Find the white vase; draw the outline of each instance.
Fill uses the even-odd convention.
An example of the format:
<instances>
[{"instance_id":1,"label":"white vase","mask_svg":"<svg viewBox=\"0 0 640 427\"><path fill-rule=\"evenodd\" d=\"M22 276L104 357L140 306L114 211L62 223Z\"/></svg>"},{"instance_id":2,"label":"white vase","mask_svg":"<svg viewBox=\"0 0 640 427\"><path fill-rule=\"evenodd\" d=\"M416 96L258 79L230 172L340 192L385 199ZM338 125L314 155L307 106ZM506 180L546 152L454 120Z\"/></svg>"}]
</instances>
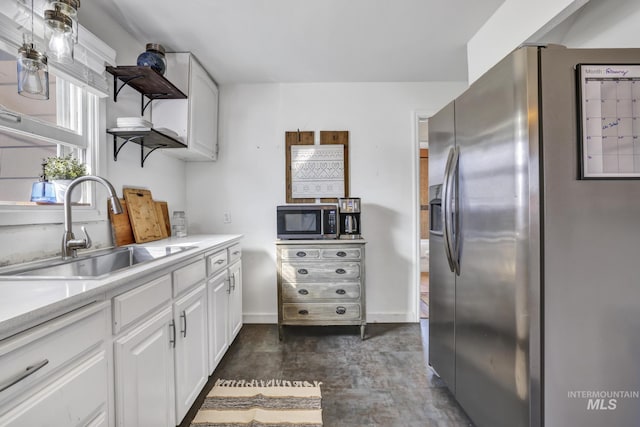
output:
<instances>
[{"instance_id":1,"label":"white vase","mask_svg":"<svg viewBox=\"0 0 640 427\"><path fill-rule=\"evenodd\" d=\"M73 180L51 180L54 186L56 198L56 203L64 203L65 194L69 185ZM71 199L71 203L77 203L81 200L82 196L82 186L74 188Z\"/></svg>"}]
</instances>

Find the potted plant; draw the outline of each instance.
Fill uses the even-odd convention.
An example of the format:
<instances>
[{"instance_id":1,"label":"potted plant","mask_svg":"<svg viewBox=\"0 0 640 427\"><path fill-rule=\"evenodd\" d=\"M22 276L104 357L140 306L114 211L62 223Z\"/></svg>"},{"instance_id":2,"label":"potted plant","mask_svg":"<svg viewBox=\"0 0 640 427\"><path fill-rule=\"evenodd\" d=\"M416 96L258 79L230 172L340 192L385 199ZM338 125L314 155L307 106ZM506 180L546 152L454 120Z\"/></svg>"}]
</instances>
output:
<instances>
[{"instance_id":1,"label":"potted plant","mask_svg":"<svg viewBox=\"0 0 640 427\"><path fill-rule=\"evenodd\" d=\"M86 167L70 154L63 157L54 156L44 159L44 171L45 177L53 183L55 191L57 203L63 203L65 193L70 182L75 178L86 175ZM80 201L82 193L78 191L72 195L72 202L76 203Z\"/></svg>"}]
</instances>

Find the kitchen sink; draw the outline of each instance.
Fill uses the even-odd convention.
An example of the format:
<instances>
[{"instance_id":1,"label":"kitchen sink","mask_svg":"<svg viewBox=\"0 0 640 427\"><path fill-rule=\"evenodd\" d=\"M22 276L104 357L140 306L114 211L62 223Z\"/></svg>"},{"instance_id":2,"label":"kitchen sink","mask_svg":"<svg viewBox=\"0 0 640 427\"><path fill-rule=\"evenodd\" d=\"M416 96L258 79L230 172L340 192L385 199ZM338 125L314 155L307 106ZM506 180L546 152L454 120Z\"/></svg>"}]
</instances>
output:
<instances>
[{"instance_id":1,"label":"kitchen sink","mask_svg":"<svg viewBox=\"0 0 640 427\"><path fill-rule=\"evenodd\" d=\"M68 260L56 259L33 263L13 268L4 269L0 270L0 276L4 277L27 278L25 277L44 278L98 278L129 267L175 254L194 248L194 246L137 247L131 246L99 251Z\"/></svg>"}]
</instances>

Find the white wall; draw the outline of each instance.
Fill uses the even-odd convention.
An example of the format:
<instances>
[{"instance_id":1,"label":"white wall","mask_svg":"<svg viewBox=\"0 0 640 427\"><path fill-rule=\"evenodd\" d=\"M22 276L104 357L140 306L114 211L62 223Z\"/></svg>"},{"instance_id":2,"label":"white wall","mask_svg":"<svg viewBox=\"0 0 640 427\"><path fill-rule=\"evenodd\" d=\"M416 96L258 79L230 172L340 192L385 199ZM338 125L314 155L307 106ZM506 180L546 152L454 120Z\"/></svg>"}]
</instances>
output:
<instances>
[{"instance_id":1,"label":"white wall","mask_svg":"<svg viewBox=\"0 0 640 427\"><path fill-rule=\"evenodd\" d=\"M277 322L275 246L276 228L275 207L285 202L285 165L284 140L286 131L314 130L318 139L320 130L349 130L351 195L363 198L363 233L368 242L366 249L367 310L369 322L416 321L416 289L418 265L416 242L417 238L416 171L417 147L414 132L414 112L418 110L434 113L464 89L466 83L363 83L230 85L221 87L220 108L220 157L216 163L189 164L187 168L187 212L190 232L243 233L244 315L247 322ZM230 212L231 224L223 223L224 212Z\"/></svg>"},{"instance_id":2,"label":"white wall","mask_svg":"<svg viewBox=\"0 0 640 427\"><path fill-rule=\"evenodd\" d=\"M114 186L121 197L123 185L147 187L152 191L154 199L168 201L169 210L184 210L186 203L184 191L186 180L184 162L167 156L159 151L152 153L146 162L144 168L140 168L140 146L130 143L121 150L117 162L113 162L113 143L111 135L102 132L100 146L102 163L99 169L99 174L107 178ZM0 266L52 256L59 254L63 230L63 214L61 209L53 215L54 224L23 226L0 227ZM79 11L81 24L117 51L117 65L131 65L135 63L138 54L144 50L146 41L138 41L130 35L119 25L117 21L104 12L100 2L88 1L83 3ZM116 116L140 116L140 94L129 88L124 88L120 94L117 103L113 103L113 96L101 101L106 107L106 115L103 119L103 128L114 127ZM112 246L111 230L106 214L106 192L98 186L98 202L103 214L103 220L89 223L74 223L74 229L79 231L80 225L86 225L93 241L94 248ZM112 82L111 75L107 73L107 78Z\"/></svg>"}]
</instances>

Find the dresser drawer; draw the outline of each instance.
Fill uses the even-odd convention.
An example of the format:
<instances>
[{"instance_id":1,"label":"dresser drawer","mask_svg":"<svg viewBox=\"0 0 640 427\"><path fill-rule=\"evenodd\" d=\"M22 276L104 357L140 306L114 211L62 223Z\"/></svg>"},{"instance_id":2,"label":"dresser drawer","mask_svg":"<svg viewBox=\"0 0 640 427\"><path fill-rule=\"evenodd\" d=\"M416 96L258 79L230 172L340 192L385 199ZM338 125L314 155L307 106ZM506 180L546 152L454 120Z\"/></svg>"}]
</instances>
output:
<instances>
[{"instance_id":1,"label":"dresser drawer","mask_svg":"<svg viewBox=\"0 0 640 427\"><path fill-rule=\"evenodd\" d=\"M320 249L298 248L293 248L291 249L281 249L281 259L320 259Z\"/></svg>"},{"instance_id":2,"label":"dresser drawer","mask_svg":"<svg viewBox=\"0 0 640 427\"><path fill-rule=\"evenodd\" d=\"M289 282L296 282L300 281L311 282L325 282L330 281L357 280L360 276L360 263L333 263L329 264L319 263L312 263L292 262L282 264L281 268L282 280Z\"/></svg>"},{"instance_id":3,"label":"dresser drawer","mask_svg":"<svg viewBox=\"0 0 640 427\"><path fill-rule=\"evenodd\" d=\"M321 249L321 258L326 259L352 259L357 260L361 259L362 255L362 250L359 248L330 248L326 249Z\"/></svg>"},{"instance_id":4,"label":"dresser drawer","mask_svg":"<svg viewBox=\"0 0 640 427\"><path fill-rule=\"evenodd\" d=\"M360 319L361 315L360 304L356 303L283 303L283 321L300 321L304 320L311 321L325 321L356 320Z\"/></svg>"},{"instance_id":5,"label":"dresser drawer","mask_svg":"<svg viewBox=\"0 0 640 427\"><path fill-rule=\"evenodd\" d=\"M353 282L351 283L307 283L303 284L287 283L282 283L282 297L284 301L291 302L312 302L318 300L358 300L360 297L360 282Z\"/></svg>"},{"instance_id":6,"label":"dresser drawer","mask_svg":"<svg viewBox=\"0 0 640 427\"><path fill-rule=\"evenodd\" d=\"M233 245L228 248L227 247L228 253L228 260L229 264L231 264L238 260L240 261L242 253L241 246L239 243Z\"/></svg>"},{"instance_id":7,"label":"dresser drawer","mask_svg":"<svg viewBox=\"0 0 640 427\"><path fill-rule=\"evenodd\" d=\"M205 256L207 269L207 277L210 277L228 265L228 254L226 249L219 251L212 254L208 254Z\"/></svg>"}]
</instances>

